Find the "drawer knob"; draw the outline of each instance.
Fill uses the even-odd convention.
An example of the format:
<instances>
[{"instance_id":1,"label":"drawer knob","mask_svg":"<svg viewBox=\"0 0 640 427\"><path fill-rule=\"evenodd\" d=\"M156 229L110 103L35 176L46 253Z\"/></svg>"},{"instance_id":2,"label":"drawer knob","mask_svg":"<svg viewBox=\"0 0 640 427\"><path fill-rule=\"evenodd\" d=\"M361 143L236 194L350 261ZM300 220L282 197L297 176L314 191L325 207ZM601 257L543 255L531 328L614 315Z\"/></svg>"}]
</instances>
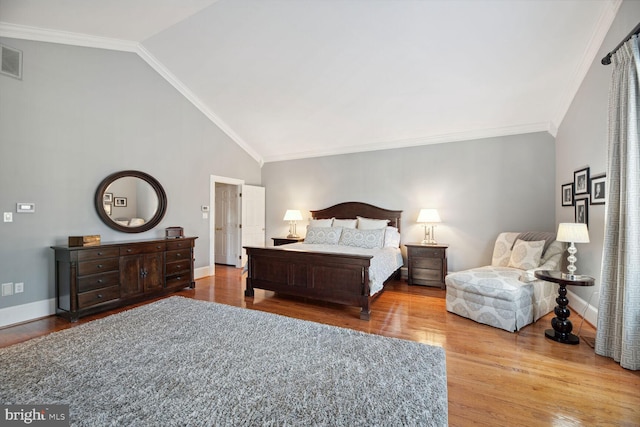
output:
<instances>
[{"instance_id":1,"label":"drawer knob","mask_svg":"<svg viewBox=\"0 0 640 427\"><path fill-rule=\"evenodd\" d=\"M103 280L102 279L98 279L97 282L97 283L102 284L103 282Z\"/></svg>"},{"instance_id":2,"label":"drawer knob","mask_svg":"<svg viewBox=\"0 0 640 427\"><path fill-rule=\"evenodd\" d=\"M97 297L99 299L103 298L103 295L102 294L98 294Z\"/></svg>"},{"instance_id":3,"label":"drawer knob","mask_svg":"<svg viewBox=\"0 0 640 427\"><path fill-rule=\"evenodd\" d=\"M97 267L99 269L103 268L103 265L102 264L98 264Z\"/></svg>"},{"instance_id":4,"label":"drawer knob","mask_svg":"<svg viewBox=\"0 0 640 427\"><path fill-rule=\"evenodd\" d=\"M127 249L128 254L129 253L132 252L132 249L128 248L130 249Z\"/></svg>"}]
</instances>

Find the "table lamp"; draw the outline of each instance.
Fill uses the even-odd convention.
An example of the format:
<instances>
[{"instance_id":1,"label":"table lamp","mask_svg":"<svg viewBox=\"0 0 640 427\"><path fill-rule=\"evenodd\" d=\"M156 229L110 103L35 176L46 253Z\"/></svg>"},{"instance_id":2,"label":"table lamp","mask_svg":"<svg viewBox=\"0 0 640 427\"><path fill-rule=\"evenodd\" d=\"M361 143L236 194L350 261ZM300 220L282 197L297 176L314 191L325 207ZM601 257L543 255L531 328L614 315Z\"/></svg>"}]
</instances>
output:
<instances>
[{"instance_id":1,"label":"table lamp","mask_svg":"<svg viewBox=\"0 0 640 427\"><path fill-rule=\"evenodd\" d=\"M424 223L425 234L424 235L424 240L420 243L424 244L433 245L437 244L434 233L434 227L435 223L441 222L437 209L421 209L417 221L419 223ZM429 226L429 232L426 231Z\"/></svg>"},{"instance_id":2,"label":"table lamp","mask_svg":"<svg viewBox=\"0 0 640 427\"><path fill-rule=\"evenodd\" d=\"M574 265L577 260L576 256L577 250L574 243L590 243L587 225L583 223L559 223L556 241L571 243L567 250L570 254L567 259L569 262L568 269L568 279L574 279L575 277L576 266Z\"/></svg>"},{"instance_id":3,"label":"table lamp","mask_svg":"<svg viewBox=\"0 0 640 427\"><path fill-rule=\"evenodd\" d=\"M290 226L289 233L286 238L297 238L299 237L296 232L296 220L302 220L302 216L300 210L287 210L283 219L284 220L289 222Z\"/></svg>"}]
</instances>

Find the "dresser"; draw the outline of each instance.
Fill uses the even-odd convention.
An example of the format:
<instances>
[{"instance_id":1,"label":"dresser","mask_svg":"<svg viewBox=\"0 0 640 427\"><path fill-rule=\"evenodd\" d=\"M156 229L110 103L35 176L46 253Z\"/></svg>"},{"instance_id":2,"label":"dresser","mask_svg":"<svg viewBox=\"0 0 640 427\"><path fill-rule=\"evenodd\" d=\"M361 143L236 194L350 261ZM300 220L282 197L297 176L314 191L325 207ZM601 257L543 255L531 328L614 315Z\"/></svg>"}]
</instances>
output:
<instances>
[{"instance_id":1,"label":"dresser","mask_svg":"<svg viewBox=\"0 0 640 427\"><path fill-rule=\"evenodd\" d=\"M447 273L447 259L446 252L448 245L437 244L431 245L416 243L404 244L407 248L408 264L408 285L437 286L445 290L445 277Z\"/></svg>"},{"instance_id":2,"label":"dresser","mask_svg":"<svg viewBox=\"0 0 640 427\"><path fill-rule=\"evenodd\" d=\"M123 306L179 290L186 287L195 287L193 253L196 236L182 238L103 243L99 245L74 247L64 246L52 246L55 253L56 313L72 321L77 321L79 317Z\"/></svg>"}]
</instances>

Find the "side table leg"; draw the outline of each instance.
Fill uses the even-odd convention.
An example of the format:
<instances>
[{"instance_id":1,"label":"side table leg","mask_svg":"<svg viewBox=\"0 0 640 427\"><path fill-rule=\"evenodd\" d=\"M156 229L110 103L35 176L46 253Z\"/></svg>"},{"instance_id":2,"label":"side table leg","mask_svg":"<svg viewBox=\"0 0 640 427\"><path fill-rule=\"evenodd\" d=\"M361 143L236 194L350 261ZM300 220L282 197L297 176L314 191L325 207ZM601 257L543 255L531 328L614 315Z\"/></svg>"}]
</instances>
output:
<instances>
[{"instance_id":1,"label":"side table leg","mask_svg":"<svg viewBox=\"0 0 640 427\"><path fill-rule=\"evenodd\" d=\"M579 337L571 333L573 327L571 322L569 319L570 315L570 311L568 307L568 302L566 286L563 284L559 284L559 295L556 299L557 305L554 310L556 317L551 322L553 329L549 329L545 330L545 336L548 338L561 343L568 344L579 344Z\"/></svg>"}]
</instances>

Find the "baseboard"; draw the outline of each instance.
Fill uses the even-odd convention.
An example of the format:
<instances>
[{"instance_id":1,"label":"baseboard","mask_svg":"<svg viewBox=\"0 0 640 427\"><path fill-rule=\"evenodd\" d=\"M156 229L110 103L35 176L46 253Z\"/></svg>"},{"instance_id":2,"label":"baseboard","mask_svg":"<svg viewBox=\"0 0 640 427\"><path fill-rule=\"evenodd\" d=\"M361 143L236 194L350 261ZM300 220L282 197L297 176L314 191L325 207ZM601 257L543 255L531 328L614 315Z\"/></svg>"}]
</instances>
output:
<instances>
[{"instance_id":1,"label":"baseboard","mask_svg":"<svg viewBox=\"0 0 640 427\"><path fill-rule=\"evenodd\" d=\"M214 275L214 270L213 268L209 266L205 266L205 267L194 268L194 278L197 279Z\"/></svg>"},{"instance_id":2,"label":"baseboard","mask_svg":"<svg viewBox=\"0 0 640 427\"><path fill-rule=\"evenodd\" d=\"M6 308L0 310L0 328L7 326L12 325L45 317L55 314L55 300L53 297L52 299L39 301Z\"/></svg>"},{"instance_id":3,"label":"baseboard","mask_svg":"<svg viewBox=\"0 0 640 427\"><path fill-rule=\"evenodd\" d=\"M567 297L569 300L569 306L572 312L584 317L585 321L592 325L595 328L597 324L597 316L598 312L597 308L587 304L588 303L574 293L567 289ZM575 320L572 322L574 325L574 332L579 325Z\"/></svg>"}]
</instances>

